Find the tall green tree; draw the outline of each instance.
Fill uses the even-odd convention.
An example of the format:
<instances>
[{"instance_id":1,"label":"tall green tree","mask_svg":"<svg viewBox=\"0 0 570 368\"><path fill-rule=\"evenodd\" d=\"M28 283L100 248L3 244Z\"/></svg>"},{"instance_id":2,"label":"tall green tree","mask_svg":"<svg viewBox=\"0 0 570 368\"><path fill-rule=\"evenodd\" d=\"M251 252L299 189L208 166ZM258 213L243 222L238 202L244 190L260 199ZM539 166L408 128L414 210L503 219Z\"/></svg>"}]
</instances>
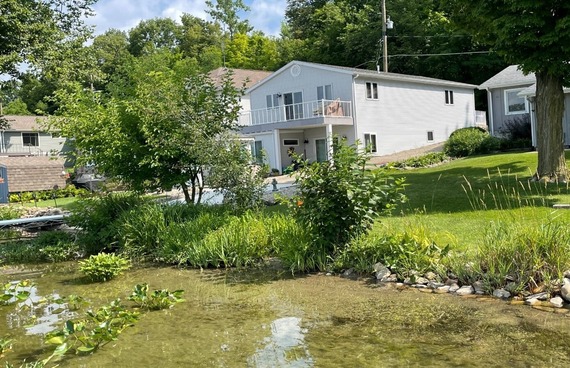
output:
<instances>
[{"instance_id":1,"label":"tall green tree","mask_svg":"<svg viewBox=\"0 0 570 368\"><path fill-rule=\"evenodd\" d=\"M18 74L17 65L23 62L34 64L43 59L45 55L57 47L62 41L72 38L82 38L91 32L90 28L85 26L84 19L93 14L91 7L97 0L0 0L0 73Z\"/></svg>"},{"instance_id":2,"label":"tall green tree","mask_svg":"<svg viewBox=\"0 0 570 368\"><path fill-rule=\"evenodd\" d=\"M129 31L129 50L131 54L138 57L142 55L151 53L161 49L166 49L172 51L176 51L179 47L182 31L180 26L173 20L169 18L153 18L155 19L144 20Z\"/></svg>"},{"instance_id":3,"label":"tall green tree","mask_svg":"<svg viewBox=\"0 0 570 368\"><path fill-rule=\"evenodd\" d=\"M252 30L252 28L247 20L241 20L238 13L241 11L249 11L249 7L246 6L242 0L216 0L215 3L210 0L206 0L206 4L208 8L206 11L213 19L221 24L226 32L227 29L230 39L233 39L234 35L238 33L247 33Z\"/></svg>"},{"instance_id":4,"label":"tall green tree","mask_svg":"<svg viewBox=\"0 0 570 368\"><path fill-rule=\"evenodd\" d=\"M203 20L189 14L183 14L181 18L182 28L180 44L180 50L185 57L195 59L200 66L202 71L206 72L214 69L222 65L223 59L221 47L223 35L220 26L212 22Z\"/></svg>"},{"instance_id":5,"label":"tall green tree","mask_svg":"<svg viewBox=\"0 0 570 368\"><path fill-rule=\"evenodd\" d=\"M536 175L542 179L567 181L568 172L564 155L562 122L564 110L564 97L563 86L570 84L570 2L557 0L455 0L455 11L453 20L459 25L473 34L483 43L488 45L509 63L518 64L524 73L536 73L536 95L537 139L538 163Z\"/></svg>"},{"instance_id":6,"label":"tall green tree","mask_svg":"<svg viewBox=\"0 0 570 368\"><path fill-rule=\"evenodd\" d=\"M79 164L94 163L103 174L118 178L138 191L162 189L168 190L175 186L181 188L187 202L192 203L200 199L204 184L203 173L223 157L226 162L233 160L217 137L237 129L237 116L240 109L239 99L242 91L233 87L230 73L225 76L220 86L216 86L206 75L192 72L194 65L165 51L139 59L134 63L130 80L114 82L123 84L123 88L115 87L110 94L93 92L77 86L72 92L62 90L58 94L62 116L52 121L65 136L73 137Z\"/></svg>"}]
</instances>

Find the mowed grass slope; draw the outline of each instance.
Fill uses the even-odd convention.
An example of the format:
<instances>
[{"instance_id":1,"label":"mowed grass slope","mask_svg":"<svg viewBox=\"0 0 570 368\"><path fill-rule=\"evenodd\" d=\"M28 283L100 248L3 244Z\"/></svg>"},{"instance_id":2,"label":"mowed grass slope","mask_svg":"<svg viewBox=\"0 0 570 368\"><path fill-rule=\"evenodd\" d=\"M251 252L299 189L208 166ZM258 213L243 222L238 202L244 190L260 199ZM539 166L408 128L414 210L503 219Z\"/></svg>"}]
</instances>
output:
<instances>
[{"instance_id":1,"label":"mowed grass slope","mask_svg":"<svg viewBox=\"0 0 570 368\"><path fill-rule=\"evenodd\" d=\"M396 211L393 217L382 219L380 226L402 227L412 222L423 224L431 230L436 240L443 245L450 242L462 248L470 248L476 245L491 221L524 222L531 226L537 226L552 219L570 220L570 210L553 210L552 205L556 203L570 203L570 187L567 183L547 184L531 181L532 174L536 170L537 160L536 151L523 153L510 153L471 157L452 161L434 168L411 170L394 170L389 173L395 177L405 177L407 185L406 192L410 201ZM567 161L570 156L568 151L566 155Z\"/></svg>"}]
</instances>

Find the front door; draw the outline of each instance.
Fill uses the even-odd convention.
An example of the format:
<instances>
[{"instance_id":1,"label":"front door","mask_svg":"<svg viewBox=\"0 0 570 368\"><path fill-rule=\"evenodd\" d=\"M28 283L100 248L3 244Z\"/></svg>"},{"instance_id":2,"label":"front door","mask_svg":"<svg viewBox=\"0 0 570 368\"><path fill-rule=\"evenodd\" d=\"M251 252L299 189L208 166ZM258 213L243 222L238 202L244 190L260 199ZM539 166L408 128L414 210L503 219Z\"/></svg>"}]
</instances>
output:
<instances>
[{"instance_id":1,"label":"front door","mask_svg":"<svg viewBox=\"0 0 570 368\"><path fill-rule=\"evenodd\" d=\"M326 139L316 139L315 143L316 149L316 156L317 162L322 162L327 161L327 154Z\"/></svg>"},{"instance_id":2,"label":"front door","mask_svg":"<svg viewBox=\"0 0 570 368\"><path fill-rule=\"evenodd\" d=\"M296 92L292 93L286 93L283 95L284 99L284 103L286 120L291 120L302 119L303 117L302 92Z\"/></svg>"}]
</instances>

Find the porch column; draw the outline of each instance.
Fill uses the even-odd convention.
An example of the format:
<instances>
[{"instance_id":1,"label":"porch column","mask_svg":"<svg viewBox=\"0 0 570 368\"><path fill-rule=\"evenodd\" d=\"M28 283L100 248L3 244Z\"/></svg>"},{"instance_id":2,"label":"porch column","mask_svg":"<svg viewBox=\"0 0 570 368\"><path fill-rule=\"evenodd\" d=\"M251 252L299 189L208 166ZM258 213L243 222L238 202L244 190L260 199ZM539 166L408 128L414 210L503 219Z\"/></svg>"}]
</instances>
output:
<instances>
[{"instance_id":1,"label":"porch column","mask_svg":"<svg viewBox=\"0 0 570 368\"><path fill-rule=\"evenodd\" d=\"M280 140L280 133L278 129L274 130L273 131L275 159L275 164L277 169L282 173L281 149Z\"/></svg>"},{"instance_id":2,"label":"porch column","mask_svg":"<svg viewBox=\"0 0 570 368\"><path fill-rule=\"evenodd\" d=\"M333 156L333 133L332 126L331 124L327 124L326 126L325 124L326 129L326 133L327 151L327 158L329 161L332 160Z\"/></svg>"}]
</instances>

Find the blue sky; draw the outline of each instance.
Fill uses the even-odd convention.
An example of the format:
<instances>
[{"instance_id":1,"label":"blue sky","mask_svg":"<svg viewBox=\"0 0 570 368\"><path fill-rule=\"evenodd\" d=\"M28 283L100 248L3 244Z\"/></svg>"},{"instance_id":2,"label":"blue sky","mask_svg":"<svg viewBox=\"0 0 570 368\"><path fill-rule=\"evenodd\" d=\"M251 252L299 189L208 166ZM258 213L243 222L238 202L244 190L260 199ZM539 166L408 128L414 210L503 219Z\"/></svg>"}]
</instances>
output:
<instances>
[{"instance_id":1,"label":"blue sky","mask_svg":"<svg viewBox=\"0 0 570 368\"><path fill-rule=\"evenodd\" d=\"M169 17L177 21L184 12L205 19L209 16L205 13L206 6L204 0L100 0L92 7L97 14L88 20L89 24L96 26L95 33L100 34L111 28L127 30L135 26L142 20L158 17ZM280 26L283 19L286 6L286 0L243 0L251 8L244 16L256 30L260 30L269 35L277 36L280 31Z\"/></svg>"}]
</instances>

